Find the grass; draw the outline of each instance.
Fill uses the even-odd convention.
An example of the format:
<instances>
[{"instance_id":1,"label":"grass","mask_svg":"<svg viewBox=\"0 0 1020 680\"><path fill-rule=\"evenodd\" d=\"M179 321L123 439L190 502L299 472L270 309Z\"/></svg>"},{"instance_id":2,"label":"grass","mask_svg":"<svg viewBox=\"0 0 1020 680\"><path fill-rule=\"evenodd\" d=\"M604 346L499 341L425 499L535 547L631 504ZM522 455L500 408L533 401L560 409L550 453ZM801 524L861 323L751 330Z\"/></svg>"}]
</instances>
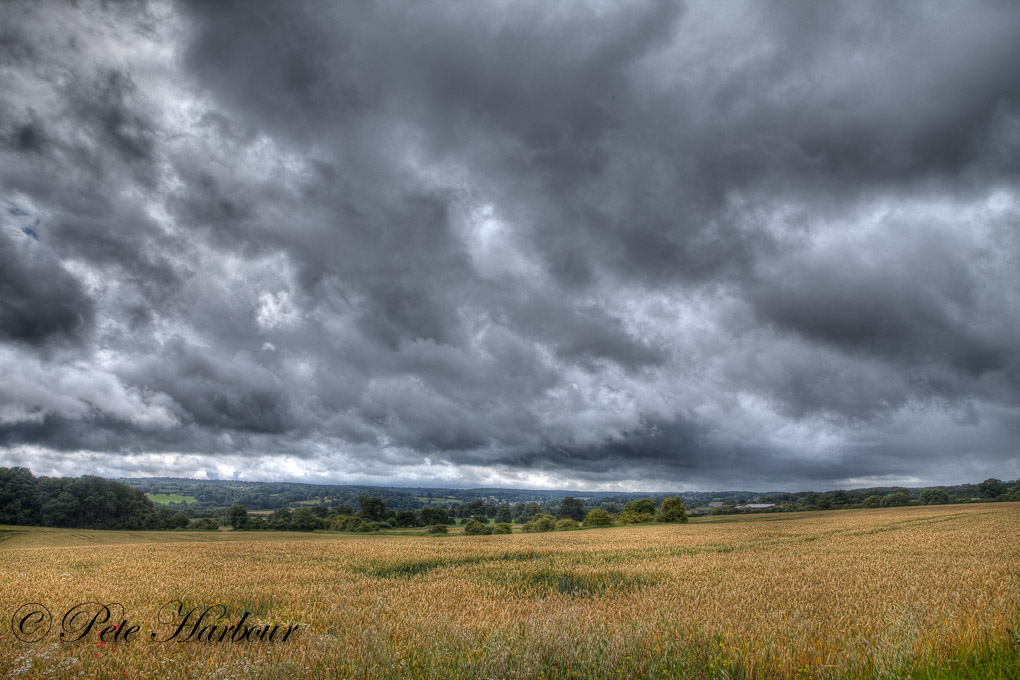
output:
<instances>
[{"instance_id":1,"label":"grass","mask_svg":"<svg viewBox=\"0 0 1020 680\"><path fill-rule=\"evenodd\" d=\"M146 493L146 495L152 502L164 505L174 503L198 503L197 499L193 496L188 495L170 494L156 494Z\"/></svg>"},{"instance_id":2,"label":"grass","mask_svg":"<svg viewBox=\"0 0 1020 680\"><path fill-rule=\"evenodd\" d=\"M0 527L0 677L265 678L702 678L706 679L901 678L935 680L1020 678L1020 539L1020 503L973 506L921 507L714 518L685 525L637 526L542 534L424 536L417 532L369 535L265 532L126 532ZM287 644L122 643L25 644L8 633L11 614L22 602L43 602L57 617L82 600L122 603L126 615L146 631L154 629L160 604L176 598L198 606L224 603L233 622L247 609L252 621L307 624Z\"/></svg>"}]
</instances>

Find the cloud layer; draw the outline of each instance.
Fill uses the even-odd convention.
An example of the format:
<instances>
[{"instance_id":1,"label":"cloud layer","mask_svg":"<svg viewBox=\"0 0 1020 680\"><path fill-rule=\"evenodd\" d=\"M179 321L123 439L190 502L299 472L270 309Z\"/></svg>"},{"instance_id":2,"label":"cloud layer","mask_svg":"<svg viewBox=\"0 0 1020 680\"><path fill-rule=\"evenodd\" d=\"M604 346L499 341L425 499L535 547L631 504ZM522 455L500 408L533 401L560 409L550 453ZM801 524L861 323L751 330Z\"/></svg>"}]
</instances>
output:
<instances>
[{"instance_id":1,"label":"cloud layer","mask_svg":"<svg viewBox=\"0 0 1020 680\"><path fill-rule=\"evenodd\" d=\"M817 5L748 2L291 4L247 1L232 3L7 3L0 17L0 464L29 466L38 474L221 476L391 483L609 488L819 488L1017 477L1020 449L1020 7L996 2Z\"/></svg>"}]
</instances>

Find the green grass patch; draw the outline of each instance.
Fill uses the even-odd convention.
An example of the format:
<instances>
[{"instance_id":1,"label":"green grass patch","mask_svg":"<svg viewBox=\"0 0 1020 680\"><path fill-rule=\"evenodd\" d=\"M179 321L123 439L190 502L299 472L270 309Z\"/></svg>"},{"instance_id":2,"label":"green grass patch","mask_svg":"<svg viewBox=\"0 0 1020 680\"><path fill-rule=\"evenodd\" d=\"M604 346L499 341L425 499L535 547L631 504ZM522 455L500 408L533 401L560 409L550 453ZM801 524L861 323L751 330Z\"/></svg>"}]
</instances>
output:
<instances>
[{"instance_id":1,"label":"green grass patch","mask_svg":"<svg viewBox=\"0 0 1020 680\"><path fill-rule=\"evenodd\" d=\"M518 562L534 560L544 556L534 551L509 551L496 556L488 555L467 555L452 557L400 560L381 564L375 563L366 565L359 570L363 573L378 578L407 578L430 572L438 569L465 565L506 562Z\"/></svg>"},{"instance_id":2,"label":"green grass patch","mask_svg":"<svg viewBox=\"0 0 1020 680\"><path fill-rule=\"evenodd\" d=\"M548 566L542 566L537 570L529 571L518 568L495 570L486 575L489 581L516 592L524 591L532 596L543 598L559 594L579 598L587 598L611 596L617 594L629 594L656 584L655 579L645 576L632 575L617 571L590 572L559 569Z\"/></svg>"},{"instance_id":3,"label":"green grass patch","mask_svg":"<svg viewBox=\"0 0 1020 680\"><path fill-rule=\"evenodd\" d=\"M153 494L147 493L146 496L154 503L165 505L173 503L198 503L197 499L193 496L188 495L170 494Z\"/></svg>"}]
</instances>

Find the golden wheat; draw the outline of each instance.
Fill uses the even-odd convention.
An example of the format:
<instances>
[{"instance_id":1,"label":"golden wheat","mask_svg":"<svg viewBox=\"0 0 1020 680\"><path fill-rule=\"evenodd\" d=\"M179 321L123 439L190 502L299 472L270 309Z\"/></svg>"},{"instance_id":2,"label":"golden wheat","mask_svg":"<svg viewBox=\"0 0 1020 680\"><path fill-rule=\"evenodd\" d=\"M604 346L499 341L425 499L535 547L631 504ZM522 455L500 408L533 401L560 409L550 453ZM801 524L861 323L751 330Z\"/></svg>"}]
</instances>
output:
<instances>
[{"instance_id":1,"label":"golden wheat","mask_svg":"<svg viewBox=\"0 0 1020 680\"><path fill-rule=\"evenodd\" d=\"M1020 503L758 516L700 523L501 536L226 534L134 533L28 530L0 543L0 604L6 621L0 635L0 676L30 678L83 676L177 678L321 677L520 678L545 677L854 677L892 673L919 661L936 664L1008 638L1020 612ZM54 635L30 645L10 633L10 617L21 603L40 602L58 616L80 601L117 602L144 633L155 629L159 607L172 599L203 606L222 602L235 622L243 609L251 612L249 623L306 623L287 643L153 643L147 639L99 645L98 639L61 645Z\"/></svg>"}]
</instances>

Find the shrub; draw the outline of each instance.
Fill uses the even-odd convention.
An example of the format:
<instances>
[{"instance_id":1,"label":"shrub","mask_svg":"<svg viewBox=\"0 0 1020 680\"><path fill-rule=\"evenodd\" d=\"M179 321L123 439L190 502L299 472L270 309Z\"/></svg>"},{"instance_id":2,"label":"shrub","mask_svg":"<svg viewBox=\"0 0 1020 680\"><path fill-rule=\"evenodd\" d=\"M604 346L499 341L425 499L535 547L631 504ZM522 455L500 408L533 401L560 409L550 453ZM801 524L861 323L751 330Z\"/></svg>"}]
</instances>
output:
<instances>
[{"instance_id":1,"label":"shrub","mask_svg":"<svg viewBox=\"0 0 1020 680\"><path fill-rule=\"evenodd\" d=\"M359 525L351 531L358 532L373 532L378 530L376 524L366 521L361 521Z\"/></svg>"},{"instance_id":2,"label":"shrub","mask_svg":"<svg viewBox=\"0 0 1020 680\"><path fill-rule=\"evenodd\" d=\"M391 517L386 521L386 525L390 528L396 528L398 525L398 520L395 518Z\"/></svg>"},{"instance_id":3,"label":"shrub","mask_svg":"<svg viewBox=\"0 0 1020 680\"><path fill-rule=\"evenodd\" d=\"M183 528L187 527L190 521L187 515L183 511L178 511L173 515L169 521L170 528Z\"/></svg>"},{"instance_id":4,"label":"shrub","mask_svg":"<svg viewBox=\"0 0 1020 680\"><path fill-rule=\"evenodd\" d=\"M512 534L512 525L507 522L498 522L492 529L492 534Z\"/></svg>"},{"instance_id":5,"label":"shrub","mask_svg":"<svg viewBox=\"0 0 1020 680\"><path fill-rule=\"evenodd\" d=\"M594 509L588 513L584 521L584 526L609 526L612 524L612 520L608 512L602 509Z\"/></svg>"},{"instance_id":6,"label":"shrub","mask_svg":"<svg viewBox=\"0 0 1020 680\"><path fill-rule=\"evenodd\" d=\"M192 520L188 527L190 530L209 531L218 531L218 525L216 520L208 517Z\"/></svg>"},{"instance_id":7,"label":"shrub","mask_svg":"<svg viewBox=\"0 0 1020 680\"><path fill-rule=\"evenodd\" d=\"M882 504L882 497L878 495L873 494L864 499L861 504L861 507L866 508L879 508Z\"/></svg>"},{"instance_id":8,"label":"shrub","mask_svg":"<svg viewBox=\"0 0 1020 680\"><path fill-rule=\"evenodd\" d=\"M355 531L359 527L363 520L361 518L354 515L338 515L330 518L330 527L335 530L342 531Z\"/></svg>"},{"instance_id":9,"label":"shrub","mask_svg":"<svg viewBox=\"0 0 1020 680\"><path fill-rule=\"evenodd\" d=\"M576 520L568 518L564 518L556 521L556 530L568 530L579 529L581 525Z\"/></svg>"},{"instance_id":10,"label":"shrub","mask_svg":"<svg viewBox=\"0 0 1020 680\"><path fill-rule=\"evenodd\" d=\"M527 533L554 531L556 527L556 520L550 515L543 513L539 513L528 522L523 525L523 531Z\"/></svg>"},{"instance_id":11,"label":"shrub","mask_svg":"<svg viewBox=\"0 0 1020 680\"><path fill-rule=\"evenodd\" d=\"M632 510L625 510L621 515L621 522L624 524L631 524L650 523L655 521L655 515L649 512L640 512L630 509Z\"/></svg>"},{"instance_id":12,"label":"shrub","mask_svg":"<svg viewBox=\"0 0 1020 680\"><path fill-rule=\"evenodd\" d=\"M672 497L663 499L658 517L659 521L664 522L669 522L688 523L688 518L686 509L680 497Z\"/></svg>"},{"instance_id":13,"label":"shrub","mask_svg":"<svg viewBox=\"0 0 1020 680\"><path fill-rule=\"evenodd\" d=\"M431 526L426 529L426 533L431 534L447 534L448 530L446 524L436 524Z\"/></svg>"},{"instance_id":14,"label":"shrub","mask_svg":"<svg viewBox=\"0 0 1020 680\"><path fill-rule=\"evenodd\" d=\"M465 524L465 534L470 535L487 535L492 533L492 527L482 523L474 519L469 519Z\"/></svg>"}]
</instances>

